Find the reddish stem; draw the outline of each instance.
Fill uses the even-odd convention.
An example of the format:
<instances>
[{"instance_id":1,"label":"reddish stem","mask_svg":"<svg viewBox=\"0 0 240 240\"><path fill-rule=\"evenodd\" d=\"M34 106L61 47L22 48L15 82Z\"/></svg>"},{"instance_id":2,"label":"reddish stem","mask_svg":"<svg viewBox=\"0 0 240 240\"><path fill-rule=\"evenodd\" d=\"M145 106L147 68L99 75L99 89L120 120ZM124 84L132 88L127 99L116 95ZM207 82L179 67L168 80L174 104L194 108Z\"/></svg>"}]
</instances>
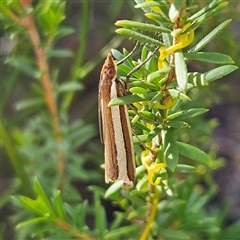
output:
<instances>
[{"instance_id":1,"label":"reddish stem","mask_svg":"<svg viewBox=\"0 0 240 240\"><path fill-rule=\"evenodd\" d=\"M41 77L41 82L43 87L45 91L45 100L48 108L51 115L52 122L52 126L54 131L57 145L57 150L58 168L59 178L63 183L64 168L65 164L65 160L64 155L60 148L60 146L63 141L63 139L59 123L57 104L54 98L54 89L51 80L48 66L46 58L46 51L49 45L45 47L41 47L41 41L37 29L35 25L33 16L31 14L27 14L21 21L22 25L27 31L35 52L37 59L37 63L40 70L42 74ZM31 7L31 0L21 0L21 3L24 9ZM50 40L49 44L52 42Z\"/></svg>"}]
</instances>

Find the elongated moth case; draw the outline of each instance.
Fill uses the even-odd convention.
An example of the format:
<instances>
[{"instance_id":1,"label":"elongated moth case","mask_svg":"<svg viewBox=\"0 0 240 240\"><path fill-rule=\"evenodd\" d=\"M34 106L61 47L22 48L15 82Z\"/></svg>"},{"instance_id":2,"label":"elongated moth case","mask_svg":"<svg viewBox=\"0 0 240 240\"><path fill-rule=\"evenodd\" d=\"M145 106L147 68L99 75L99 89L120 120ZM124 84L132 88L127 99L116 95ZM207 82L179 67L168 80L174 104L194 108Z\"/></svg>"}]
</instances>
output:
<instances>
[{"instance_id":1,"label":"elongated moth case","mask_svg":"<svg viewBox=\"0 0 240 240\"><path fill-rule=\"evenodd\" d=\"M131 128L128 114L127 105L122 105L118 106L108 107L108 104L112 98L123 96L125 91L125 84L117 75L116 66L110 53L109 53L102 68L100 76L98 101L99 105L99 125L101 141L104 145L105 171L105 180L107 184L109 181L123 180L123 188L128 188L132 186L135 178L135 158L132 137Z\"/></svg>"}]
</instances>

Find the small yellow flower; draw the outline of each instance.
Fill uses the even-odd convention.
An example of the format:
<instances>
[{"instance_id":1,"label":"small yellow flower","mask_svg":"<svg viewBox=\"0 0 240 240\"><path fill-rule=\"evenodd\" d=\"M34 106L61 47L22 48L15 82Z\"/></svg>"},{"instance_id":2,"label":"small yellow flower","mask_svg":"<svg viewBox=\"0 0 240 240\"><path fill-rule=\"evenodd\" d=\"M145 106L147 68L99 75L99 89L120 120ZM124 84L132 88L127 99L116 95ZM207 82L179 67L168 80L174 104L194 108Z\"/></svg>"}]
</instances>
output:
<instances>
[{"instance_id":1,"label":"small yellow flower","mask_svg":"<svg viewBox=\"0 0 240 240\"><path fill-rule=\"evenodd\" d=\"M177 43L172 46L168 47L164 46L159 49L160 53L159 62L160 67L163 64L160 62L163 62L169 54L176 51L176 50L184 48L191 44L194 38L194 30L191 30L191 31L185 34L182 34L177 37L176 42ZM190 24L190 22L183 27L182 31L185 31L188 27L189 29Z\"/></svg>"}]
</instances>

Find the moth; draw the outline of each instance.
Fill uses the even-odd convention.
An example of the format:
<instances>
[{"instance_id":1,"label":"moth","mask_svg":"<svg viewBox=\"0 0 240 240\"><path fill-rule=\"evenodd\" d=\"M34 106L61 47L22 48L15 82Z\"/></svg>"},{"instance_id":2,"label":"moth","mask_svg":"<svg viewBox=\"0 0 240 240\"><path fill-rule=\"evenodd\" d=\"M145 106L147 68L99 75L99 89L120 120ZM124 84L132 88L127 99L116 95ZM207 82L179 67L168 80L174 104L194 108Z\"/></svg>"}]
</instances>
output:
<instances>
[{"instance_id":1,"label":"moth","mask_svg":"<svg viewBox=\"0 0 240 240\"><path fill-rule=\"evenodd\" d=\"M131 128L128 113L127 105L122 105L109 107L108 105L111 99L123 96L126 91L125 84L117 75L117 68L111 54L109 53L102 68L100 76L98 100L99 124L100 136L101 140L104 145L105 171L105 182L115 181L119 180L123 181L123 188L128 188L134 185L135 174L135 157L133 145Z\"/></svg>"}]
</instances>

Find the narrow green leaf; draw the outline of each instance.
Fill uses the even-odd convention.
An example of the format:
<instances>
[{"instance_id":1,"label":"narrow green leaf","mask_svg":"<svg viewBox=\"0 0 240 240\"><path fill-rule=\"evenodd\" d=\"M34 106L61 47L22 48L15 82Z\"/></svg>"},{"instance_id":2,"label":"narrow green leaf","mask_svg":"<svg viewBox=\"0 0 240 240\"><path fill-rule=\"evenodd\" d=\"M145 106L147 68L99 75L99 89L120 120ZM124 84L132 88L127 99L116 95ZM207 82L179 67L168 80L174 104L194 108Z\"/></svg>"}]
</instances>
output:
<instances>
[{"instance_id":1,"label":"narrow green leaf","mask_svg":"<svg viewBox=\"0 0 240 240\"><path fill-rule=\"evenodd\" d=\"M153 57L149 56L153 53L151 52L149 52L147 57L151 57L149 61L146 62L144 66L149 72L148 74L150 73L158 70L158 58L155 56L151 56Z\"/></svg>"},{"instance_id":2,"label":"narrow green leaf","mask_svg":"<svg viewBox=\"0 0 240 240\"><path fill-rule=\"evenodd\" d=\"M129 91L132 93L140 94L144 94L148 93L148 90L146 88L138 87L132 87L132 89L131 87Z\"/></svg>"},{"instance_id":3,"label":"narrow green leaf","mask_svg":"<svg viewBox=\"0 0 240 240\"><path fill-rule=\"evenodd\" d=\"M109 227L109 232L110 232L115 229L117 229L122 226L122 224L124 220L124 216L121 212L117 212L117 210L114 215L114 217L113 221L112 221L110 226Z\"/></svg>"},{"instance_id":4,"label":"narrow green leaf","mask_svg":"<svg viewBox=\"0 0 240 240\"><path fill-rule=\"evenodd\" d=\"M231 22L231 20L227 20L225 21L219 25L214 29L197 44L192 48L188 51L190 52L188 53L197 52L200 50L207 44L222 30Z\"/></svg>"},{"instance_id":5,"label":"narrow green leaf","mask_svg":"<svg viewBox=\"0 0 240 240\"><path fill-rule=\"evenodd\" d=\"M141 142L146 143L147 141L147 136L145 135L138 135L138 137L133 136L133 143L137 145L141 144Z\"/></svg>"},{"instance_id":6,"label":"narrow green leaf","mask_svg":"<svg viewBox=\"0 0 240 240\"><path fill-rule=\"evenodd\" d=\"M139 114L146 120L151 121L149 122L153 122L156 121L156 117L157 119L156 115L151 113L152 112L146 111L141 111Z\"/></svg>"},{"instance_id":7,"label":"narrow green leaf","mask_svg":"<svg viewBox=\"0 0 240 240\"><path fill-rule=\"evenodd\" d=\"M140 96L136 95L127 95L129 96L120 97L112 99L109 103L108 106L110 106L110 107L119 105L132 104L132 103L141 101L143 99Z\"/></svg>"},{"instance_id":8,"label":"narrow green leaf","mask_svg":"<svg viewBox=\"0 0 240 240\"><path fill-rule=\"evenodd\" d=\"M75 29L68 26L69 27L62 27L58 28L55 34L55 38L54 38L55 40L62 37L69 35L75 32Z\"/></svg>"},{"instance_id":9,"label":"narrow green leaf","mask_svg":"<svg viewBox=\"0 0 240 240\"><path fill-rule=\"evenodd\" d=\"M238 69L238 67L234 65L224 65L226 66L221 66L212 70L209 71L205 73L205 77L206 79L209 83L216 80L221 78L229 74L237 69Z\"/></svg>"},{"instance_id":10,"label":"narrow green leaf","mask_svg":"<svg viewBox=\"0 0 240 240\"><path fill-rule=\"evenodd\" d=\"M187 101L191 101L191 98L186 95L186 94L179 92L179 90L174 89L170 89L168 90L171 96L171 97L181 99L179 100Z\"/></svg>"},{"instance_id":11,"label":"narrow green leaf","mask_svg":"<svg viewBox=\"0 0 240 240\"><path fill-rule=\"evenodd\" d=\"M122 183L121 181L117 181L115 182L109 187L105 193L104 197L107 198L108 198L112 195L114 194L122 188Z\"/></svg>"},{"instance_id":12,"label":"narrow green leaf","mask_svg":"<svg viewBox=\"0 0 240 240\"><path fill-rule=\"evenodd\" d=\"M213 1L206 7L208 8L204 10L204 8L199 11L199 12L203 11L202 12L201 16L197 17L195 20L191 20L193 19L192 16L187 20L186 24L189 23L191 24L189 28L188 28L182 33L187 33L187 30L189 33L189 31L197 29L202 23L206 21L211 17L216 14L228 5L229 4L225 1L219 0L215 0L217 1ZM211 7L209 6L213 3L214 3Z\"/></svg>"},{"instance_id":13,"label":"narrow green leaf","mask_svg":"<svg viewBox=\"0 0 240 240\"><path fill-rule=\"evenodd\" d=\"M163 27L157 26L152 24L142 23L134 21L124 20L119 20L114 24L117 26L127 28L141 29L140 30L155 32L160 33L162 32L169 33L171 32L171 30Z\"/></svg>"},{"instance_id":14,"label":"narrow green leaf","mask_svg":"<svg viewBox=\"0 0 240 240\"><path fill-rule=\"evenodd\" d=\"M206 153L199 149L191 145L185 143L179 142L177 142L177 147L180 155L182 155L199 163L202 164L206 165L207 164L209 160L209 156Z\"/></svg>"},{"instance_id":15,"label":"narrow green leaf","mask_svg":"<svg viewBox=\"0 0 240 240\"><path fill-rule=\"evenodd\" d=\"M76 82L64 82L66 83L61 83L63 84L59 85L57 91L60 92L76 91L81 90L84 88L83 85L83 84Z\"/></svg>"},{"instance_id":16,"label":"narrow green leaf","mask_svg":"<svg viewBox=\"0 0 240 240\"><path fill-rule=\"evenodd\" d=\"M60 58L69 57L74 57L74 53L70 50L66 49L51 49L53 50L49 50L47 53L47 57L49 58L54 57Z\"/></svg>"},{"instance_id":17,"label":"narrow green leaf","mask_svg":"<svg viewBox=\"0 0 240 240\"><path fill-rule=\"evenodd\" d=\"M84 200L82 204L79 207L79 213L78 215L76 211L74 211L74 218L73 216L74 221L76 224L77 227L78 225L80 229L85 226L86 226L86 219L88 211L89 207L88 209L88 204L87 200Z\"/></svg>"},{"instance_id":18,"label":"narrow green leaf","mask_svg":"<svg viewBox=\"0 0 240 240\"><path fill-rule=\"evenodd\" d=\"M139 196L139 192L135 189L131 190L133 191L126 191L125 194L126 198L130 200L133 204L135 207L136 205L136 209L138 208L142 208L143 206L146 207L145 203L146 203L144 198L140 195Z\"/></svg>"},{"instance_id":19,"label":"narrow green leaf","mask_svg":"<svg viewBox=\"0 0 240 240\"><path fill-rule=\"evenodd\" d=\"M205 74L197 72L189 72L188 75L188 83L190 83L194 85L195 86L208 86L208 82L205 76Z\"/></svg>"},{"instance_id":20,"label":"narrow green leaf","mask_svg":"<svg viewBox=\"0 0 240 240\"><path fill-rule=\"evenodd\" d=\"M147 58L149 51L149 50L146 46L145 44L142 48L141 53L141 59L140 57L141 61L142 62Z\"/></svg>"},{"instance_id":21,"label":"narrow green leaf","mask_svg":"<svg viewBox=\"0 0 240 240\"><path fill-rule=\"evenodd\" d=\"M4 62L13 66L20 71L36 79L39 79L41 77L41 73L38 69L34 67L33 63L26 58L27 57L20 57L14 56L7 58L8 59Z\"/></svg>"},{"instance_id":22,"label":"narrow green leaf","mask_svg":"<svg viewBox=\"0 0 240 240\"><path fill-rule=\"evenodd\" d=\"M64 2L59 2L56 4L54 4L50 2L49 4L45 4L44 7L43 11L41 11L41 14L38 14L38 23L41 27L46 35L50 35L55 33L56 29L57 29L59 24L65 19L65 15L64 12L66 3Z\"/></svg>"},{"instance_id":23,"label":"narrow green leaf","mask_svg":"<svg viewBox=\"0 0 240 240\"><path fill-rule=\"evenodd\" d=\"M181 92L185 92L186 91L187 83L187 69L186 64L185 62L183 53L180 51L176 51L174 57L175 55L175 68L176 78L179 88Z\"/></svg>"},{"instance_id":24,"label":"narrow green leaf","mask_svg":"<svg viewBox=\"0 0 240 240\"><path fill-rule=\"evenodd\" d=\"M167 79L167 74L166 76L161 78L162 79L156 79L151 82L154 83L157 87L158 85L158 89L162 89L160 88L166 83L168 78Z\"/></svg>"},{"instance_id":25,"label":"narrow green leaf","mask_svg":"<svg viewBox=\"0 0 240 240\"><path fill-rule=\"evenodd\" d=\"M36 177L34 180L34 189L38 195L38 197L40 197L43 201L43 202L48 210L52 213L53 213L52 207L48 198L45 192L40 184L40 183Z\"/></svg>"},{"instance_id":26,"label":"narrow green leaf","mask_svg":"<svg viewBox=\"0 0 240 240\"><path fill-rule=\"evenodd\" d=\"M37 200L34 200L30 198L23 196L22 195L19 199L21 204L26 208L32 212L34 212L34 213L39 215L42 216L47 213L45 212L44 212L39 203Z\"/></svg>"},{"instance_id":27,"label":"narrow green leaf","mask_svg":"<svg viewBox=\"0 0 240 240\"><path fill-rule=\"evenodd\" d=\"M184 55L187 59L194 60L211 63L220 64L234 64L234 62L231 57L230 57L227 55L219 53L213 52L196 52L192 53L185 53Z\"/></svg>"},{"instance_id":28,"label":"narrow green leaf","mask_svg":"<svg viewBox=\"0 0 240 240\"><path fill-rule=\"evenodd\" d=\"M163 239L167 239L182 240L191 240L191 236L189 236L189 235L186 231L182 230L178 230L174 229L175 230L163 228L159 230L159 232L160 230L163 237L164 235ZM174 208L178 207L179 209L183 209L183 207L181 206L177 206Z\"/></svg>"},{"instance_id":29,"label":"narrow green leaf","mask_svg":"<svg viewBox=\"0 0 240 240\"><path fill-rule=\"evenodd\" d=\"M136 189L140 192L144 192L146 188L148 192L148 179L147 175L145 175L137 182L136 187Z\"/></svg>"},{"instance_id":30,"label":"narrow green leaf","mask_svg":"<svg viewBox=\"0 0 240 240\"><path fill-rule=\"evenodd\" d=\"M150 19L158 23L158 24L161 23L171 23L170 20L162 15L150 12L146 12L148 13L145 13L145 16Z\"/></svg>"},{"instance_id":31,"label":"narrow green leaf","mask_svg":"<svg viewBox=\"0 0 240 240\"><path fill-rule=\"evenodd\" d=\"M118 61L122 60L125 56L119 51L115 49L111 49L111 54L113 55L114 59L116 59Z\"/></svg>"},{"instance_id":32,"label":"narrow green leaf","mask_svg":"<svg viewBox=\"0 0 240 240\"><path fill-rule=\"evenodd\" d=\"M54 228L54 224L51 223L53 222L46 222L46 220L42 223L44 224L37 224L37 226L31 227L32 229L31 234L31 238L34 239L38 239L43 237L41 236L44 236L48 234L50 229L53 231L54 231L53 228ZM61 235L60 233L54 234L54 238L57 239L59 235L60 236L62 237L60 238L64 238L64 236L70 236L66 234L68 233L65 233L66 235L63 235L61 231ZM48 240L50 240L49 238Z\"/></svg>"},{"instance_id":33,"label":"narrow green leaf","mask_svg":"<svg viewBox=\"0 0 240 240\"><path fill-rule=\"evenodd\" d=\"M166 75L172 68L170 66L166 66L168 67L165 67L161 69L151 73L147 76L147 81L150 82L154 81L155 79L159 79Z\"/></svg>"},{"instance_id":34,"label":"narrow green leaf","mask_svg":"<svg viewBox=\"0 0 240 240\"><path fill-rule=\"evenodd\" d=\"M172 129L167 129L169 130L162 130L163 146L164 151L164 155L166 158L167 167L172 171L174 171L177 165L178 161L178 149L177 147L174 133Z\"/></svg>"},{"instance_id":35,"label":"narrow green leaf","mask_svg":"<svg viewBox=\"0 0 240 240\"><path fill-rule=\"evenodd\" d=\"M81 229L85 226L86 226L86 216L89 209L88 203L87 200L85 200L80 204L74 205L74 206L67 203L64 203L64 209L71 220L71 225L76 228Z\"/></svg>"},{"instance_id":36,"label":"narrow green leaf","mask_svg":"<svg viewBox=\"0 0 240 240\"><path fill-rule=\"evenodd\" d=\"M150 130L146 125L141 122L137 121L134 125L134 127L138 128L142 130L145 130L147 132L151 131ZM136 115L136 114L133 110L135 117Z\"/></svg>"},{"instance_id":37,"label":"narrow green leaf","mask_svg":"<svg viewBox=\"0 0 240 240\"><path fill-rule=\"evenodd\" d=\"M127 75L124 73L129 73L132 69L134 67L129 66L125 64L122 64L118 66L118 74L122 74Z\"/></svg>"},{"instance_id":38,"label":"narrow green leaf","mask_svg":"<svg viewBox=\"0 0 240 240\"><path fill-rule=\"evenodd\" d=\"M216 2L218 3L217 6L212 9L212 11L207 11L204 15L203 13L203 18L208 19L214 15L215 15L223 9L228 5L228 2L224 0L217 0Z\"/></svg>"},{"instance_id":39,"label":"narrow green leaf","mask_svg":"<svg viewBox=\"0 0 240 240\"><path fill-rule=\"evenodd\" d=\"M131 86L141 87L147 89L155 90L159 90L159 87L152 83L151 83L144 81L132 81L134 82L130 82L130 86L133 87ZM130 79L131 81L131 78Z\"/></svg>"},{"instance_id":40,"label":"narrow green leaf","mask_svg":"<svg viewBox=\"0 0 240 240\"><path fill-rule=\"evenodd\" d=\"M106 234L107 230L106 215L104 207L102 205L98 205L98 206L94 208L94 212L95 226L95 230L93 230L93 234L96 236L98 236L98 239L103 239L103 236ZM85 225L86 227L86 222Z\"/></svg>"},{"instance_id":41,"label":"narrow green leaf","mask_svg":"<svg viewBox=\"0 0 240 240\"><path fill-rule=\"evenodd\" d=\"M179 172L187 173L190 172L191 173L192 172L196 172L196 168L193 166L188 165L184 164L177 164L176 170L174 171Z\"/></svg>"},{"instance_id":42,"label":"narrow green leaf","mask_svg":"<svg viewBox=\"0 0 240 240\"><path fill-rule=\"evenodd\" d=\"M216 6L220 4L222 2L224 2L224 0L214 0L212 1L206 6L197 12L193 14L193 15L189 17L189 20L193 21L194 20L195 20L200 17L205 13L208 11L212 11L212 9L216 8Z\"/></svg>"},{"instance_id":43,"label":"narrow green leaf","mask_svg":"<svg viewBox=\"0 0 240 240\"><path fill-rule=\"evenodd\" d=\"M89 189L93 192L94 198L94 209L95 225L96 233L102 238L103 235L106 228L106 216L105 211L101 203L101 196L103 195L104 191L104 189L100 187L96 186L89 186Z\"/></svg>"},{"instance_id":44,"label":"narrow green leaf","mask_svg":"<svg viewBox=\"0 0 240 240\"><path fill-rule=\"evenodd\" d=\"M65 212L64 209L62 200L61 195L61 191L59 190L57 190L54 195L53 200L53 204L55 211L56 209L57 216L61 218L62 220L67 221L67 217Z\"/></svg>"},{"instance_id":45,"label":"narrow green leaf","mask_svg":"<svg viewBox=\"0 0 240 240\"><path fill-rule=\"evenodd\" d=\"M117 29L115 32L122 35L126 35L125 36L133 38L135 40L146 43L153 45L159 46L163 46L162 42L159 41L153 38L137 32L129 29L123 28L119 28L121 29Z\"/></svg>"},{"instance_id":46,"label":"narrow green leaf","mask_svg":"<svg viewBox=\"0 0 240 240\"><path fill-rule=\"evenodd\" d=\"M25 110L26 109L30 108L34 108L36 109L41 106L44 106L45 102L43 99L44 98L30 98L32 99L23 100L16 103L15 107L17 111Z\"/></svg>"},{"instance_id":47,"label":"narrow green leaf","mask_svg":"<svg viewBox=\"0 0 240 240\"><path fill-rule=\"evenodd\" d=\"M138 50L135 50L135 52L125 60L124 64L130 66L132 68L134 68L137 64L138 66L140 62L136 61L134 61L133 57L136 52L137 54ZM129 51L124 48L123 47L123 51L124 57L125 57L130 54ZM137 73L139 71L138 69Z\"/></svg>"},{"instance_id":48,"label":"narrow green leaf","mask_svg":"<svg viewBox=\"0 0 240 240\"><path fill-rule=\"evenodd\" d=\"M16 227L18 229L29 226L30 225L35 224L46 221L47 219L48 221L48 217L37 217L39 218L34 218L30 220L24 221L18 224Z\"/></svg>"},{"instance_id":49,"label":"narrow green leaf","mask_svg":"<svg viewBox=\"0 0 240 240\"><path fill-rule=\"evenodd\" d=\"M202 108L194 108L192 109L184 110L171 114L167 116L167 120L172 120L173 118L176 122L177 119L178 121L180 120L184 120L194 117L198 116L208 111L208 109Z\"/></svg>"},{"instance_id":50,"label":"narrow green leaf","mask_svg":"<svg viewBox=\"0 0 240 240\"><path fill-rule=\"evenodd\" d=\"M152 1L148 1L150 2L145 2L139 3L134 6L136 8L149 8L149 10L151 10L150 7L152 7L156 6L160 7L160 4L158 2Z\"/></svg>"},{"instance_id":51,"label":"narrow green leaf","mask_svg":"<svg viewBox=\"0 0 240 240\"><path fill-rule=\"evenodd\" d=\"M113 106L129 104L136 102L145 101L147 101L153 98L157 93L156 92L152 92L147 94L141 95L131 95L115 98L110 101L108 105L108 106L112 107Z\"/></svg>"},{"instance_id":52,"label":"narrow green leaf","mask_svg":"<svg viewBox=\"0 0 240 240\"><path fill-rule=\"evenodd\" d=\"M115 229L113 229L104 236L104 239L108 240L117 239L124 239L129 238L130 235L131 237L131 233L135 233L136 235L136 233L139 229L140 228L136 225L129 225L131 226L126 226Z\"/></svg>"},{"instance_id":53,"label":"narrow green leaf","mask_svg":"<svg viewBox=\"0 0 240 240\"><path fill-rule=\"evenodd\" d=\"M126 77L126 73L127 74L135 67L132 63L131 65L129 64L130 65L124 64L122 64L118 66L118 72L121 76L121 74L124 75L124 79ZM138 79L141 79L142 75L140 71L137 71L132 74L132 75ZM122 74L121 72L122 70Z\"/></svg>"}]
</instances>

